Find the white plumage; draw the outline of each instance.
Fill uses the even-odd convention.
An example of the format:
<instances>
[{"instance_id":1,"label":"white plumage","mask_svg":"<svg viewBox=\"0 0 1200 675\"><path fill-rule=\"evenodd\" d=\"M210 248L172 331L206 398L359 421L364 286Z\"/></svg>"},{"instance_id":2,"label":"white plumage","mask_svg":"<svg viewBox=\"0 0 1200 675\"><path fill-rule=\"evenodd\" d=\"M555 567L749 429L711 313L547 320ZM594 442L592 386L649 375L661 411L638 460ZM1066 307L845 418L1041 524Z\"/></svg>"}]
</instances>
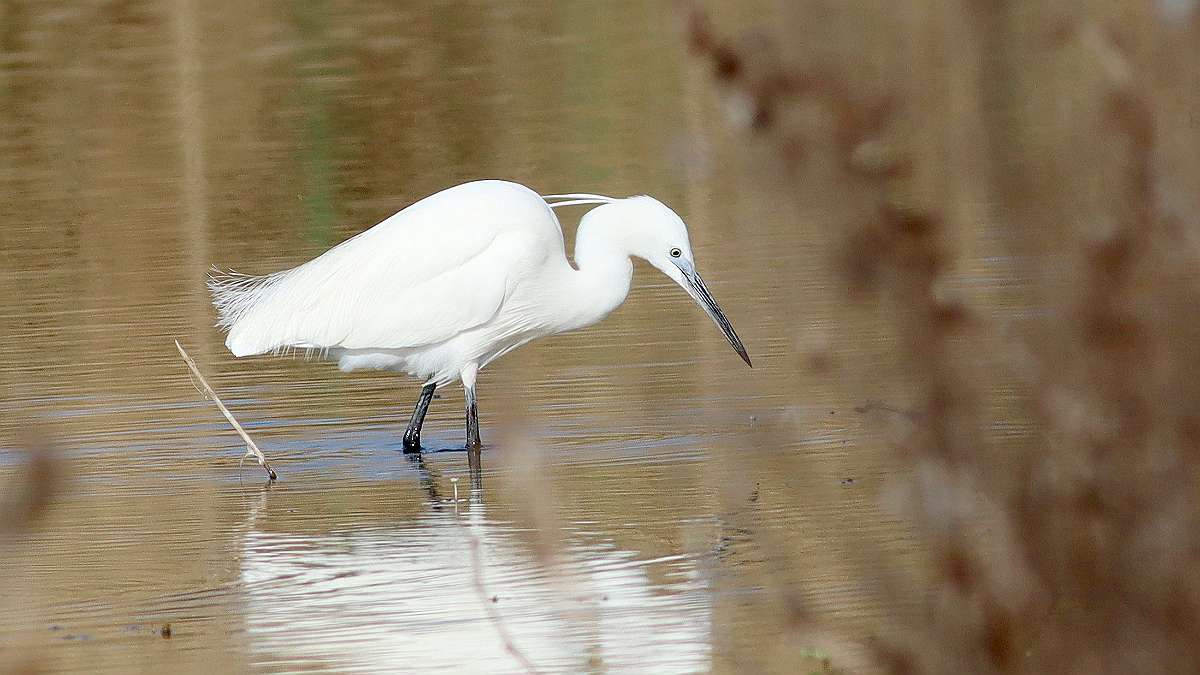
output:
<instances>
[{"instance_id":1,"label":"white plumage","mask_svg":"<svg viewBox=\"0 0 1200 675\"><path fill-rule=\"evenodd\" d=\"M421 200L301 266L259 277L216 271L208 282L221 327L228 330L226 345L236 357L304 348L336 360L344 371L366 368L397 370L426 379L430 397L434 387L462 379L473 409L475 372L499 356L535 338L589 325L605 317L625 300L632 276L631 254L646 259L676 281L703 305L746 361L745 350L695 272L686 227L673 211L650 197L617 199L584 193L542 197L524 185L488 179L455 186ZM567 261L561 227L551 207L599 204L582 218L576 241L574 269Z\"/></svg>"}]
</instances>

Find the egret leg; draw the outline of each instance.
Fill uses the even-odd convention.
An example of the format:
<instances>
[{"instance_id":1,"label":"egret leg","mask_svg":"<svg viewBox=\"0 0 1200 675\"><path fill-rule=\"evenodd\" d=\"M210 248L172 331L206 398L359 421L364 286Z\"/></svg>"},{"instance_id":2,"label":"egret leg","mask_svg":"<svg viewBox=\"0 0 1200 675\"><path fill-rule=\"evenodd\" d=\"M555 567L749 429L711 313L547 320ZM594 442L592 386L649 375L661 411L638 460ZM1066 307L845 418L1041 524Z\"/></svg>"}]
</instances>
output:
<instances>
[{"instance_id":1,"label":"egret leg","mask_svg":"<svg viewBox=\"0 0 1200 675\"><path fill-rule=\"evenodd\" d=\"M429 383L422 388L420 397L414 409L412 417L403 437L403 449L405 453L411 453L420 452L421 448L420 435L424 419L434 395L436 383Z\"/></svg>"},{"instance_id":2,"label":"egret leg","mask_svg":"<svg viewBox=\"0 0 1200 675\"><path fill-rule=\"evenodd\" d=\"M463 383L466 401L466 445L468 449L477 449L481 447L475 389L475 385L478 366L472 363L464 367L461 372L461 378Z\"/></svg>"},{"instance_id":3,"label":"egret leg","mask_svg":"<svg viewBox=\"0 0 1200 675\"><path fill-rule=\"evenodd\" d=\"M477 450L481 447L481 443L475 393L473 388L466 390L467 405L466 414L466 444L468 449Z\"/></svg>"}]
</instances>

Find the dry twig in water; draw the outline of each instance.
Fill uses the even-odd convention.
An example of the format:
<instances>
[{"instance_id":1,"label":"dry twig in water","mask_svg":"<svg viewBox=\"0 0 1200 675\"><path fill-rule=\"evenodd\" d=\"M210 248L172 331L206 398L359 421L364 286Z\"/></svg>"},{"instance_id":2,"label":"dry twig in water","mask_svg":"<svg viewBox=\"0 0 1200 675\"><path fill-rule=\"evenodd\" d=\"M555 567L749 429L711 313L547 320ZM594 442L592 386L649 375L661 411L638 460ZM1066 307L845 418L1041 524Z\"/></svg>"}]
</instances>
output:
<instances>
[{"instance_id":1,"label":"dry twig in water","mask_svg":"<svg viewBox=\"0 0 1200 675\"><path fill-rule=\"evenodd\" d=\"M268 463L264 455L242 426L233 416L201 374L193 359L186 352L178 340L175 340L175 344L182 357L195 377L199 385L198 389L208 398L213 401L221 412L246 443L246 453L242 456L239 466L247 457L253 457L268 473L271 480L276 480L277 476Z\"/></svg>"}]
</instances>

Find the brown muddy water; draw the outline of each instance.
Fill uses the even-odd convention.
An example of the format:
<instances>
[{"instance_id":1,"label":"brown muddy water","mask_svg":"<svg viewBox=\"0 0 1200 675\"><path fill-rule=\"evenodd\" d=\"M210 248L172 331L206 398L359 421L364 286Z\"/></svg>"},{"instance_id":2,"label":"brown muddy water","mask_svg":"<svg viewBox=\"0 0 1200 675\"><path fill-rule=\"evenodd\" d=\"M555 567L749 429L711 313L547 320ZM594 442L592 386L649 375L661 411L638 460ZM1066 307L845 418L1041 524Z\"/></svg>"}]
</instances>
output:
<instances>
[{"instance_id":1,"label":"brown muddy water","mask_svg":"<svg viewBox=\"0 0 1200 675\"><path fill-rule=\"evenodd\" d=\"M812 225L822 214L766 199L744 169L721 159L738 142L717 130L715 106L684 54L668 8L640 2L436 3L404 9L377 3L209 3L157 2L0 3L0 485L14 486L22 473L21 434L34 427L53 438L62 459L54 501L29 530L0 540L0 666L59 672L408 671L523 672L506 639L541 672L696 672L738 669L732 655L810 654L819 669L823 653L764 619L793 599L851 628L904 607L858 578L887 552L893 562L915 546L905 520L889 506L888 480L899 461L872 421L873 399L903 409L906 374L888 358L888 337L864 318L850 339L834 320L845 300ZM749 371L684 293L642 263L626 306L592 329L534 343L490 366L478 384L485 447L476 473L462 451L403 457L399 439L420 383L385 373L340 374L332 365L295 359L235 359L224 350L203 283L210 264L259 274L299 263L436 189L477 177L508 177L545 192L651 193L677 209L689 223L699 265L755 360ZM256 466L237 467L242 445L194 386L171 341L178 337L269 456L281 479L270 485ZM424 428L427 444L450 449L462 440L461 390L447 388ZM867 363L872 378L846 383L836 367L849 359ZM570 243L578 212L567 212L562 221Z\"/></svg>"}]
</instances>

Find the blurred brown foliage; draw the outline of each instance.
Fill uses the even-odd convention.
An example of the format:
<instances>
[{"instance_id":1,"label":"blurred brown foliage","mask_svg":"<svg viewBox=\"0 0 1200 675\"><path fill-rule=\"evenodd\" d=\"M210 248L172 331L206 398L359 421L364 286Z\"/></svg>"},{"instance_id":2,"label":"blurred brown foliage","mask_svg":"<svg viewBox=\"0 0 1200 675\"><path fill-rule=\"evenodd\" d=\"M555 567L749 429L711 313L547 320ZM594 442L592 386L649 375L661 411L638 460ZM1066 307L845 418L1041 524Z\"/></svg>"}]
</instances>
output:
<instances>
[{"instance_id":1,"label":"blurred brown foliage","mask_svg":"<svg viewBox=\"0 0 1200 675\"><path fill-rule=\"evenodd\" d=\"M917 380L918 414L894 447L907 459L903 501L923 540L926 578L911 588L895 584L887 557L856 583L888 586L899 609L854 638L865 657L850 667L899 673L1198 672L1200 665L1200 387L1200 220L1200 126L1200 13L1191 2L1019 2L831 2L781 3L758 15L730 2L686 10L686 39L724 101L728 121L773 153L782 170L779 191L824 185L846 199L845 217L820 233L839 238L845 289L855 304L882 304ZM971 279L972 259L987 254L1009 259L999 301L983 308ZM779 615L797 640L840 632L798 606ZM1030 433L1002 439L989 421L1000 404L1029 423Z\"/></svg>"},{"instance_id":2,"label":"blurred brown foliage","mask_svg":"<svg viewBox=\"0 0 1200 675\"><path fill-rule=\"evenodd\" d=\"M12 565L8 555L35 537L42 520L59 496L66 474L66 467L54 440L43 424L31 423L21 432L15 435L13 455L18 458L18 468L0 483L0 561L7 573L0 575L0 593L12 592L19 582L12 575ZM43 661L37 652L24 649L20 640L12 639L5 652L0 653L0 673L31 674L44 672Z\"/></svg>"},{"instance_id":3,"label":"blurred brown foliage","mask_svg":"<svg viewBox=\"0 0 1200 675\"><path fill-rule=\"evenodd\" d=\"M51 437L37 426L32 426L16 437L16 447L23 451L19 471L4 483L0 495L0 535L14 535L34 529L44 514L51 506L59 490L64 471L63 463Z\"/></svg>"}]
</instances>

